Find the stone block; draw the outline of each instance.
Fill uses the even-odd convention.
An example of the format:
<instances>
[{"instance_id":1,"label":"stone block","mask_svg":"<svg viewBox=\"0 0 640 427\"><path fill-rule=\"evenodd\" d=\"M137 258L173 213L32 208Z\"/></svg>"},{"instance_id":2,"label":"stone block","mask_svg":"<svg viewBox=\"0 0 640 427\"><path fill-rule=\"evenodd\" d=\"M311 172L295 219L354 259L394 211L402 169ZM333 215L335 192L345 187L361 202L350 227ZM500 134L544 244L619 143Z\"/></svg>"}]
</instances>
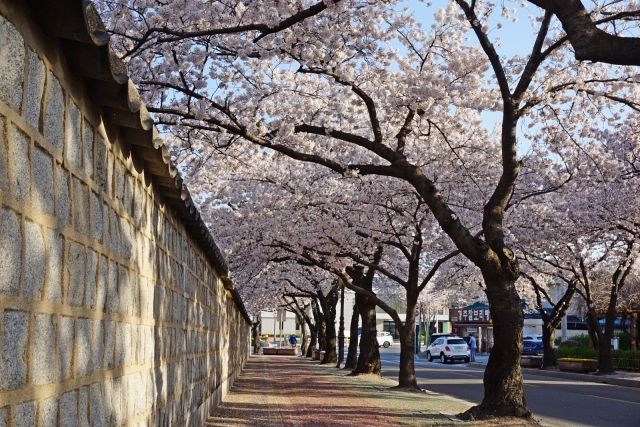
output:
<instances>
[{"instance_id":1,"label":"stone block","mask_svg":"<svg viewBox=\"0 0 640 427\"><path fill-rule=\"evenodd\" d=\"M76 344L75 361L74 365L75 369L75 377L78 378L84 377L93 373L93 356L92 321L89 319L78 319L77 321L75 342Z\"/></svg>"},{"instance_id":2,"label":"stone block","mask_svg":"<svg viewBox=\"0 0 640 427\"><path fill-rule=\"evenodd\" d=\"M120 267L119 272L118 279L119 277L118 283L120 303L119 312L121 314L131 314L132 298L132 287L128 270L124 267Z\"/></svg>"},{"instance_id":3,"label":"stone block","mask_svg":"<svg viewBox=\"0 0 640 427\"><path fill-rule=\"evenodd\" d=\"M102 243L108 248L112 247L111 235L109 221L109 208L107 204L103 202L102 209L102 220L103 224L102 228L103 232Z\"/></svg>"},{"instance_id":4,"label":"stone block","mask_svg":"<svg viewBox=\"0 0 640 427\"><path fill-rule=\"evenodd\" d=\"M121 378L114 378L112 384L112 389L110 394L112 402L112 426L120 426L124 421L124 415L122 407L122 395Z\"/></svg>"},{"instance_id":5,"label":"stone block","mask_svg":"<svg viewBox=\"0 0 640 427\"><path fill-rule=\"evenodd\" d=\"M131 226L127 219L121 216L120 221L120 227L122 243L122 255L125 260L132 260L133 238L131 232Z\"/></svg>"},{"instance_id":6,"label":"stone block","mask_svg":"<svg viewBox=\"0 0 640 427\"><path fill-rule=\"evenodd\" d=\"M103 230L103 206L100 199L96 193L90 192L91 202L91 234L93 239L99 242L102 240Z\"/></svg>"},{"instance_id":7,"label":"stone block","mask_svg":"<svg viewBox=\"0 0 640 427\"><path fill-rule=\"evenodd\" d=\"M124 207L122 205L123 201L124 193L125 170L123 164L116 160L114 162L115 185L114 192L114 199L118 201L120 207Z\"/></svg>"},{"instance_id":8,"label":"stone block","mask_svg":"<svg viewBox=\"0 0 640 427\"><path fill-rule=\"evenodd\" d=\"M47 230L47 243L48 247L47 270L47 281L45 291L45 296L47 300L58 303L62 301L62 281L63 249L63 237L55 230Z\"/></svg>"},{"instance_id":9,"label":"stone block","mask_svg":"<svg viewBox=\"0 0 640 427\"><path fill-rule=\"evenodd\" d=\"M51 72L47 80L47 99L45 108L44 123L45 126L44 131L45 137L62 153L64 144L64 114L65 110L64 99L64 94L59 81Z\"/></svg>"},{"instance_id":10,"label":"stone block","mask_svg":"<svg viewBox=\"0 0 640 427\"><path fill-rule=\"evenodd\" d=\"M58 405L58 396L54 396L44 400L41 406L40 419L40 427L57 427Z\"/></svg>"},{"instance_id":11,"label":"stone block","mask_svg":"<svg viewBox=\"0 0 640 427\"><path fill-rule=\"evenodd\" d=\"M90 427L89 420L89 391L88 387L83 387L79 390L78 421L79 427Z\"/></svg>"},{"instance_id":12,"label":"stone block","mask_svg":"<svg viewBox=\"0 0 640 427\"><path fill-rule=\"evenodd\" d=\"M95 383L90 386L91 396L90 410L91 418L91 427L108 427L108 422L105 415L106 411L105 404L102 397L102 391L99 383Z\"/></svg>"},{"instance_id":13,"label":"stone block","mask_svg":"<svg viewBox=\"0 0 640 427\"><path fill-rule=\"evenodd\" d=\"M24 70L26 54L23 38L14 26L2 16L0 16L0 75L3 77L0 80L0 98L8 105L17 110L21 109L24 86Z\"/></svg>"},{"instance_id":14,"label":"stone block","mask_svg":"<svg viewBox=\"0 0 640 427\"><path fill-rule=\"evenodd\" d=\"M68 174L60 166L56 165L54 172L56 184L57 216L58 223L62 226L66 226L70 224L70 202L69 181Z\"/></svg>"},{"instance_id":15,"label":"stone block","mask_svg":"<svg viewBox=\"0 0 640 427\"><path fill-rule=\"evenodd\" d=\"M124 196L123 200L124 208L131 218L133 216L133 211L132 213L133 205L133 201L134 181L132 176L127 171L125 174L125 181Z\"/></svg>"},{"instance_id":16,"label":"stone block","mask_svg":"<svg viewBox=\"0 0 640 427\"><path fill-rule=\"evenodd\" d=\"M89 248L87 255L86 284L84 303L85 308L94 309L96 304L96 292L98 268L98 260L99 254Z\"/></svg>"},{"instance_id":17,"label":"stone block","mask_svg":"<svg viewBox=\"0 0 640 427\"><path fill-rule=\"evenodd\" d=\"M145 339L146 340L145 345L145 363L151 363L154 359L154 345L153 326L146 326Z\"/></svg>"},{"instance_id":18,"label":"stone block","mask_svg":"<svg viewBox=\"0 0 640 427\"><path fill-rule=\"evenodd\" d=\"M83 156L81 127L82 123L82 114L77 105L72 100L68 104L66 130L66 137L65 158L70 161L70 163L79 168L82 167L82 154Z\"/></svg>"},{"instance_id":19,"label":"stone block","mask_svg":"<svg viewBox=\"0 0 640 427\"><path fill-rule=\"evenodd\" d=\"M114 360L115 340L116 333L115 332L115 321L105 321L104 326L104 358L103 369L108 370L113 369L115 366Z\"/></svg>"},{"instance_id":20,"label":"stone block","mask_svg":"<svg viewBox=\"0 0 640 427\"><path fill-rule=\"evenodd\" d=\"M138 342L139 336L139 324L131 324L131 341L128 349L128 353L129 365L134 365L138 364L137 359Z\"/></svg>"},{"instance_id":21,"label":"stone block","mask_svg":"<svg viewBox=\"0 0 640 427\"><path fill-rule=\"evenodd\" d=\"M7 147L8 139L6 135L6 129L5 127L6 121L4 117L0 115L0 191L9 191L8 153L8 149Z\"/></svg>"},{"instance_id":22,"label":"stone block","mask_svg":"<svg viewBox=\"0 0 640 427\"><path fill-rule=\"evenodd\" d=\"M107 288L107 313L111 315L118 313L120 305L119 301L120 299L118 291L118 266L114 261L110 261L109 266Z\"/></svg>"},{"instance_id":23,"label":"stone block","mask_svg":"<svg viewBox=\"0 0 640 427\"><path fill-rule=\"evenodd\" d=\"M94 129L92 125L86 120L84 120L83 132L84 154L84 170L88 177L93 177L94 165L93 167L94 157Z\"/></svg>"},{"instance_id":24,"label":"stone block","mask_svg":"<svg viewBox=\"0 0 640 427\"><path fill-rule=\"evenodd\" d=\"M60 405L60 426L69 427L78 427L78 409L77 394L76 390L72 390L62 395Z\"/></svg>"},{"instance_id":25,"label":"stone block","mask_svg":"<svg viewBox=\"0 0 640 427\"><path fill-rule=\"evenodd\" d=\"M57 377L55 348L57 333L56 325L52 316L43 314L36 314L33 335L33 339L31 359L31 367L32 371L31 376L32 383L36 385L47 384L55 382Z\"/></svg>"},{"instance_id":26,"label":"stone block","mask_svg":"<svg viewBox=\"0 0 640 427\"><path fill-rule=\"evenodd\" d=\"M115 424L115 420L112 419L113 411L113 382L110 380L106 380L101 384L104 392L103 397L103 413L106 424L104 424L108 427Z\"/></svg>"},{"instance_id":27,"label":"stone block","mask_svg":"<svg viewBox=\"0 0 640 427\"><path fill-rule=\"evenodd\" d=\"M74 345L74 334L75 330L73 318L62 316L59 320L58 351L58 360L59 374L58 378L61 382L72 377L72 373L71 369L72 365L72 360Z\"/></svg>"},{"instance_id":28,"label":"stone block","mask_svg":"<svg viewBox=\"0 0 640 427\"><path fill-rule=\"evenodd\" d=\"M120 343L122 347L121 352L123 355L123 366L132 366L132 331L131 324L126 323L122 325L124 334L122 336L121 343Z\"/></svg>"},{"instance_id":29,"label":"stone block","mask_svg":"<svg viewBox=\"0 0 640 427\"><path fill-rule=\"evenodd\" d=\"M4 311L3 324L4 333L2 337L2 345L0 359L0 391L5 391L18 389L25 385L26 381L27 367L23 356L26 350L27 343L29 314L21 311Z\"/></svg>"},{"instance_id":30,"label":"stone block","mask_svg":"<svg viewBox=\"0 0 640 427\"><path fill-rule=\"evenodd\" d=\"M104 337L104 322L101 320L93 320L93 334L92 332L93 340L92 348L93 354L93 368L95 372L103 371L103 364L105 348Z\"/></svg>"},{"instance_id":31,"label":"stone block","mask_svg":"<svg viewBox=\"0 0 640 427\"><path fill-rule=\"evenodd\" d=\"M35 147L33 153L33 157L34 165L33 169L34 181L34 200L33 205L36 210L51 216L54 216L54 210L53 167L53 162L52 158L39 148Z\"/></svg>"},{"instance_id":32,"label":"stone block","mask_svg":"<svg viewBox=\"0 0 640 427\"><path fill-rule=\"evenodd\" d=\"M70 242L69 249L69 254L67 262L67 265L69 277L69 287L67 297L67 303L74 306L82 306L83 304L85 287L86 271L86 254L83 246L75 242Z\"/></svg>"},{"instance_id":33,"label":"stone block","mask_svg":"<svg viewBox=\"0 0 640 427\"><path fill-rule=\"evenodd\" d=\"M15 413L14 420L14 427L32 427L36 425L37 402L33 401L31 402L23 403L15 406L14 413Z\"/></svg>"},{"instance_id":34,"label":"stone block","mask_svg":"<svg viewBox=\"0 0 640 427\"><path fill-rule=\"evenodd\" d=\"M116 324L115 355L115 359L114 364L116 368L123 367L125 362L125 355L127 350L128 344L126 341L125 324L120 322Z\"/></svg>"},{"instance_id":35,"label":"stone block","mask_svg":"<svg viewBox=\"0 0 640 427\"><path fill-rule=\"evenodd\" d=\"M95 181L100 191L107 191L107 153L104 139L98 134L96 144L96 152Z\"/></svg>"},{"instance_id":36,"label":"stone block","mask_svg":"<svg viewBox=\"0 0 640 427\"><path fill-rule=\"evenodd\" d=\"M108 270L108 261L106 257L102 256L101 255L98 269L97 282L96 299L95 310L102 313L105 309L106 298L107 292Z\"/></svg>"},{"instance_id":37,"label":"stone block","mask_svg":"<svg viewBox=\"0 0 640 427\"><path fill-rule=\"evenodd\" d=\"M142 229L144 227L143 220L144 216L143 203L144 202L143 197L142 187L141 183L137 180L135 190L135 194L133 208L133 214L135 226Z\"/></svg>"},{"instance_id":38,"label":"stone block","mask_svg":"<svg viewBox=\"0 0 640 427\"><path fill-rule=\"evenodd\" d=\"M18 290L22 268L22 235L19 221L17 215L12 211L4 209L3 208L0 227L0 294L12 296L16 295Z\"/></svg>"},{"instance_id":39,"label":"stone block","mask_svg":"<svg viewBox=\"0 0 640 427\"><path fill-rule=\"evenodd\" d=\"M74 177L73 180L73 219L75 230L80 233L89 236L90 234L90 228L89 221L90 223L89 198L89 190L86 184Z\"/></svg>"},{"instance_id":40,"label":"stone block","mask_svg":"<svg viewBox=\"0 0 640 427\"><path fill-rule=\"evenodd\" d=\"M29 50L28 61L28 77L27 92L26 115L27 122L37 130L40 130L40 119L42 107L42 102L46 78L46 69L44 63L34 51Z\"/></svg>"},{"instance_id":41,"label":"stone block","mask_svg":"<svg viewBox=\"0 0 640 427\"><path fill-rule=\"evenodd\" d=\"M111 220L110 219L111 233L111 245L110 249L114 252L115 256L120 256L121 252L121 247L120 234L119 223L118 218L116 213L113 209L110 216Z\"/></svg>"},{"instance_id":42,"label":"stone block","mask_svg":"<svg viewBox=\"0 0 640 427\"><path fill-rule=\"evenodd\" d=\"M14 199L26 204L30 204L31 178L31 164L29 156L29 139L21 130L12 125L10 143L12 159L12 169L11 174L12 194Z\"/></svg>"},{"instance_id":43,"label":"stone block","mask_svg":"<svg viewBox=\"0 0 640 427\"><path fill-rule=\"evenodd\" d=\"M42 231L39 225L30 221L26 221L24 230L25 240L25 264L23 290L24 297L28 299L40 299L45 277L45 250L44 239L42 235Z\"/></svg>"},{"instance_id":44,"label":"stone block","mask_svg":"<svg viewBox=\"0 0 640 427\"><path fill-rule=\"evenodd\" d=\"M108 150L106 158L106 191L109 197L115 200L114 191L114 158L112 153Z\"/></svg>"}]
</instances>

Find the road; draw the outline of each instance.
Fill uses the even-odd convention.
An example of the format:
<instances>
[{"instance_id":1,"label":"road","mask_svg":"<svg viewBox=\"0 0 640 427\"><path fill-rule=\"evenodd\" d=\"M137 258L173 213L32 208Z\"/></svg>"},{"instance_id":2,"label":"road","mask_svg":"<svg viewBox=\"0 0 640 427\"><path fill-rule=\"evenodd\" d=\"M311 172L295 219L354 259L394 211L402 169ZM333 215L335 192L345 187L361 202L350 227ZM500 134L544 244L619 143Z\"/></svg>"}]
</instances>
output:
<instances>
[{"instance_id":1,"label":"road","mask_svg":"<svg viewBox=\"0 0 640 427\"><path fill-rule=\"evenodd\" d=\"M526 374L525 379L525 398L529 409L544 426L570 427L640 427L640 389L553 378ZM416 371L419 386L424 389L448 395L476 404L480 404L484 392L482 380L485 369L468 366L464 364L442 364L437 361L431 362L421 359L416 359ZM384 377L397 378L399 359L399 346L386 349L380 348Z\"/></svg>"}]
</instances>

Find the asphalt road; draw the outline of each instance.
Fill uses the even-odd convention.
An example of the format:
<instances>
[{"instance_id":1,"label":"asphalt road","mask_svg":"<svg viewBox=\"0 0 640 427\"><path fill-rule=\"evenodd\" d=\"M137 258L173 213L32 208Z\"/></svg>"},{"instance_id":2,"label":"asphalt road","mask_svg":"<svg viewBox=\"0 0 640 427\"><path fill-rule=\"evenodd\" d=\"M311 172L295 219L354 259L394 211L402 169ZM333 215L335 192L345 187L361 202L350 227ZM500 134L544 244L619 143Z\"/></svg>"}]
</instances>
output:
<instances>
[{"instance_id":1,"label":"asphalt road","mask_svg":"<svg viewBox=\"0 0 640 427\"><path fill-rule=\"evenodd\" d=\"M569 427L640 427L640 389L538 376L526 374L525 379L525 397L528 408L533 412L535 418L546 426ZM482 380L485 369L468 366L464 363L442 364L437 361L431 362L421 359L416 359L416 371L419 386L424 389L448 395L476 404L481 402L484 392ZM398 378L399 346L387 349L380 348L384 377Z\"/></svg>"}]
</instances>

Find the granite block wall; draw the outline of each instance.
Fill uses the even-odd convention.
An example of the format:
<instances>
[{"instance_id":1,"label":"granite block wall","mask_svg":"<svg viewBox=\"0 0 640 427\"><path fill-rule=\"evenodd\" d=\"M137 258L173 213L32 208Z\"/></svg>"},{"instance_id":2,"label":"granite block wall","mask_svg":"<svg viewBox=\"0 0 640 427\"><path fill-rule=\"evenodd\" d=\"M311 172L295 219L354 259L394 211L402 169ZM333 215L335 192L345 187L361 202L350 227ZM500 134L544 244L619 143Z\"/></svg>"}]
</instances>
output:
<instances>
[{"instance_id":1,"label":"granite block wall","mask_svg":"<svg viewBox=\"0 0 640 427\"><path fill-rule=\"evenodd\" d=\"M15 9L0 5L0 426L201 426L203 418L222 398L249 355L249 325L226 290L212 264L134 157L115 137L100 109L91 103L81 79L67 69L60 48L37 31L27 19L16 14Z\"/></svg>"}]
</instances>

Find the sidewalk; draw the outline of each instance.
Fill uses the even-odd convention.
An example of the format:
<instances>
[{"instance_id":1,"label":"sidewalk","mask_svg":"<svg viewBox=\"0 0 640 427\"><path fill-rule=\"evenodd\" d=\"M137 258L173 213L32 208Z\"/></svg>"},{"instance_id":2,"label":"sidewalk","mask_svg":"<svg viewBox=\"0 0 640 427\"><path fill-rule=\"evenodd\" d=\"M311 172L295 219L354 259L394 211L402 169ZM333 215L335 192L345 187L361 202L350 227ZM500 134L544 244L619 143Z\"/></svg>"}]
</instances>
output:
<instances>
[{"instance_id":1,"label":"sidewalk","mask_svg":"<svg viewBox=\"0 0 640 427\"><path fill-rule=\"evenodd\" d=\"M471 404L448 396L430 392L420 393L410 393L387 390L398 383L392 380L375 376L347 377L348 372L309 359L298 357L252 355L231 391L207 421L205 427L241 427L250 426L273 427L308 426L357 426L380 427L409 426L463 426L478 427L501 426L538 426L539 424L516 419L463 422L455 418L455 414L465 411Z\"/></svg>"},{"instance_id":2,"label":"sidewalk","mask_svg":"<svg viewBox=\"0 0 640 427\"><path fill-rule=\"evenodd\" d=\"M593 382L627 387L640 388L640 373L636 372L630 372L620 371L610 375L601 375L578 373L555 370L546 370L535 368L521 368L524 373L530 375L536 375L548 377L567 379L577 381ZM471 362L466 366L485 369L490 354L476 354L476 362ZM419 353L417 358L426 359L426 353Z\"/></svg>"}]
</instances>

